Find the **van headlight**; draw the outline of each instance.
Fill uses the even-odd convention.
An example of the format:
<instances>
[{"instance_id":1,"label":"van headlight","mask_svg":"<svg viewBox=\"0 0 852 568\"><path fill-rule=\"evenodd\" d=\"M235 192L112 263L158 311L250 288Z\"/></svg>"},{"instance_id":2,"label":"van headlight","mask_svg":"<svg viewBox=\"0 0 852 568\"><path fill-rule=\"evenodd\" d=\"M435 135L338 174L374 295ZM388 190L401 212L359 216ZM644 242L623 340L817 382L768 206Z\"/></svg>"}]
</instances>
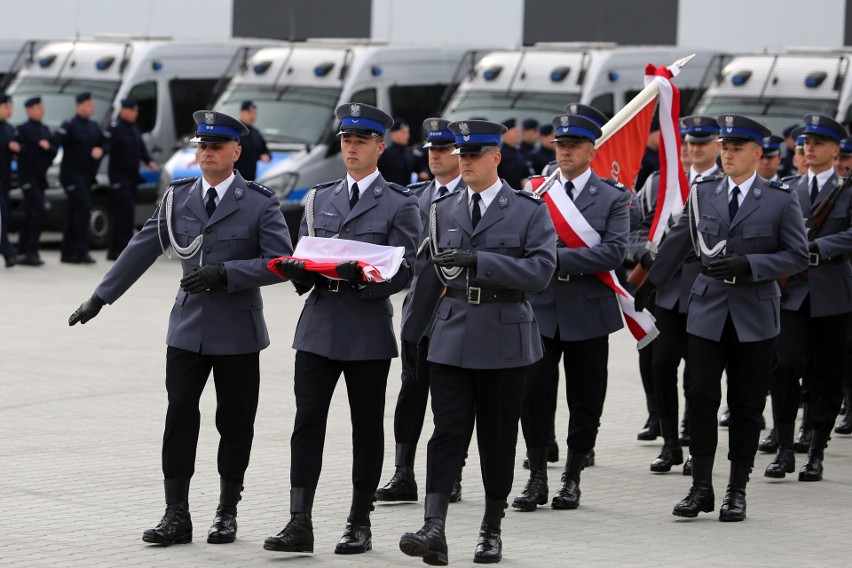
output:
<instances>
[{"instance_id":1,"label":"van headlight","mask_svg":"<svg viewBox=\"0 0 852 568\"><path fill-rule=\"evenodd\" d=\"M298 174L293 172L287 172L265 179L262 183L276 193L280 200L285 197L296 187L298 180Z\"/></svg>"}]
</instances>

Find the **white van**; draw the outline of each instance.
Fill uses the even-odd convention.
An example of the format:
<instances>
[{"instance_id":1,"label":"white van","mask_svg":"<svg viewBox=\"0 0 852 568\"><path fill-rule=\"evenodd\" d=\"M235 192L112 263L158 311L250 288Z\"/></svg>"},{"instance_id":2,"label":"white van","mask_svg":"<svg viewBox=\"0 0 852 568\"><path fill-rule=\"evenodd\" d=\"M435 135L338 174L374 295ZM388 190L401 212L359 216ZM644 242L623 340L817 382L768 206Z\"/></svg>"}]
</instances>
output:
<instances>
[{"instance_id":1,"label":"white van","mask_svg":"<svg viewBox=\"0 0 852 568\"><path fill-rule=\"evenodd\" d=\"M139 38L127 36L104 36L89 40L48 42L30 56L7 90L12 97L15 108L13 122L23 122L26 117L24 102L30 97L41 96L45 105L44 122L52 131L76 113L75 94L90 91L95 101L95 121L105 128L117 113L122 99L129 96L139 102L139 126L147 146L155 161L161 163L172 154L179 136L193 129L192 112L207 107L214 98L216 89L224 87L228 78L240 69L258 48L281 43L276 41L252 39L173 40L169 38ZM93 247L104 247L108 235L110 218L110 197L104 162L93 192L93 208L90 230ZM58 180L59 154L48 176L46 231L60 231L64 223L65 197ZM136 220L139 226L150 216L155 206L159 173L150 171L140 166L140 175L144 181L139 187L137 195ZM12 192L12 230L22 216L22 197L19 189Z\"/></svg>"}]
</instances>

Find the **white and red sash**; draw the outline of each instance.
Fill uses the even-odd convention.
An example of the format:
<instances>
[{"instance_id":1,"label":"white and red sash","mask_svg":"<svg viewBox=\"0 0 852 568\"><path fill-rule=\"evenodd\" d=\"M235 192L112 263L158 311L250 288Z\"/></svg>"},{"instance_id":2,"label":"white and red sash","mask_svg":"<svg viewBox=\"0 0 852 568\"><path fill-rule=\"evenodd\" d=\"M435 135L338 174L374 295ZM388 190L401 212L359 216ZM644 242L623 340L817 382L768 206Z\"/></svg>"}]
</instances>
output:
<instances>
[{"instance_id":1,"label":"white and red sash","mask_svg":"<svg viewBox=\"0 0 852 568\"><path fill-rule=\"evenodd\" d=\"M337 263L356 260L361 267L366 282L385 282L398 272L404 258L405 247L394 247L343 239L333 239L305 236L299 239L293 255L276 258L268 262L268 268L283 279L275 264L279 261L290 259L304 261L306 270L318 273L332 279L341 279L336 270Z\"/></svg>"},{"instance_id":2,"label":"white and red sash","mask_svg":"<svg viewBox=\"0 0 852 568\"><path fill-rule=\"evenodd\" d=\"M585 218L565 192L559 191L547 191L540 196L547 205L558 236L570 248L594 247L601 242L601 237ZM634 298L622 287L613 271L595 274L601 281L614 291L627 326L638 343L638 349L645 347L660 334L655 325L655 319L649 311L636 312L634 305Z\"/></svg>"}]
</instances>

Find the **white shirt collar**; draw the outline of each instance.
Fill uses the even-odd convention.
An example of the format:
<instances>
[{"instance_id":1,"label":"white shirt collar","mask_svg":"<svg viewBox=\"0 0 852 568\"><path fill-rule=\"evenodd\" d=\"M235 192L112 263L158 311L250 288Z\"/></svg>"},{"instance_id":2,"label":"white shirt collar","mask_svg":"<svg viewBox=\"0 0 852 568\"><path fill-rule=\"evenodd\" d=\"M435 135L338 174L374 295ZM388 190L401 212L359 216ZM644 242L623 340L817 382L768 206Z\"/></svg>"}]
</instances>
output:
<instances>
[{"instance_id":1,"label":"white shirt collar","mask_svg":"<svg viewBox=\"0 0 852 568\"><path fill-rule=\"evenodd\" d=\"M448 194L454 192L461 180L461 174L446 184L443 185L448 189ZM433 195L433 200L438 198L438 192L442 184L440 184L435 178L434 182Z\"/></svg>"},{"instance_id":2,"label":"white shirt collar","mask_svg":"<svg viewBox=\"0 0 852 568\"><path fill-rule=\"evenodd\" d=\"M699 172L693 167L695 166L690 166L689 179L690 183L694 182L697 176L701 176L705 178L710 176L714 174L718 170L718 166L714 163L710 168L703 172Z\"/></svg>"},{"instance_id":3,"label":"white shirt collar","mask_svg":"<svg viewBox=\"0 0 852 568\"><path fill-rule=\"evenodd\" d=\"M740 191L740 195L738 197L738 203L741 205L745 197L749 192L757 177L757 173L755 170L751 177L742 183L737 185L729 175L727 179L728 185L728 198L729 200L734 187L739 187Z\"/></svg>"},{"instance_id":4,"label":"white shirt collar","mask_svg":"<svg viewBox=\"0 0 852 568\"><path fill-rule=\"evenodd\" d=\"M566 179L560 169L559 178L560 185L564 188L564 186L567 181L571 181L574 185L572 199L576 199L582 190L587 184L591 176L592 172L591 168L587 168L582 174L570 180Z\"/></svg>"},{"instance_id":5,"label":"white shirt collar","mask_svg":"<svg viewBox=\"0 0 852 568\"><path fill-rule=\"evenodd\" d=\"M235 179L235 172L232 171L231 175L221 183L215 186L216 194L217 194L216 203L218 205L224 197L228 189ZM212 186L206 179L202 177L202 193L201 191L202 202L206 202L208 189Z\"/></svg>"},{"instance_id":6,"label":"white shirt collar","mask_svg":"<svg viewBox=\"0 0 852 568\"><path fill-rule=\"evenodd\" d=\"M834 169L830 167L826 170L818 174L815 174L809 169L807 173L808 179L808 188L810 191L813 181L813 177L816 176L818 187L821 191L825 184L834 172Z\"/></svg>"},{"instance_id":7,"label":"white shirt collar","mask_svg":"<svg viewBox=\"0 0 852 568\"><path fill-rule=\"evenodd\" d=\"M369 188L380 174L379 170L377 168L374 172L357 181L348 173L346 174L347 186L347 192L351 195L350 188L356 183L358 184L359 192L359 196L362 196L365 191Z\"/></svg>"},{"instance_id":8,"label":"white shirt collar","mask_svg":"<svg viewBox=\"0 0 852 568\"><path fill-rule=\"evenodd\" d=\"M503 185L502 179L498 178L498 180L491 186L480 193L482 202L481 211L483 214L495 197L496 197ZM467 192L468 203L472 205L472 196L475 192L468 187Z\"/></svg>"}]
</instances>

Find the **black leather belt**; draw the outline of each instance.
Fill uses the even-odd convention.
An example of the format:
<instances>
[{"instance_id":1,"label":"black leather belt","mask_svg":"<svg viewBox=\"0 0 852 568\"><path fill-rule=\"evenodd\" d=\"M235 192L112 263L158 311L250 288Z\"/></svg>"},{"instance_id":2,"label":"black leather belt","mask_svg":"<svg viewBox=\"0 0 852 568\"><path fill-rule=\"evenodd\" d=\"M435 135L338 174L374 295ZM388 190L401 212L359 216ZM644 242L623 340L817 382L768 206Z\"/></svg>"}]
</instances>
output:
<instances>
[{"instance_id":1,"label":"black leather belt","mask_svg":"<svg viewBox=\"0 0 852 568\"><path fill-rule=\"evenodd\" d=\"M709 273L709 267L706 265L702 265L701 269L701 273L710 277L714 279L718 279L713 276ZM720 280L724 283L730 285L734 285L738 284L737 277L734 277L730 279L726 279ZM742 279L741 282L744 283L751 280L747 279Z\"/></svg>"},{"instance_id":2,"label":"black leather belt","mask_svg":"<svg viewBox=\"0 0 852 568\"><path fill-rule=\"evenodd\" d=\"M466 290L457 288L447 287L445 294L447 297L464 300L471 304L492 303L520 303L526 301L526 292L518 290L501 290L487 289L476 287L470 287Z\"/></svg>"},{"instance_id":3,"label":"black leather belt","mask_svg":"<svg viewBox=\"0 0 852 568\"><path fill-rule=\"evenodd\" d=\"M809 266L817 266L835 264L841 264L849 260L846 255L839 255L834 257L828 258L824 257L818 253L811 252L809 255Z\"/></svg>"},{"instance_id":4,"label":"black leather belt","mask_svg":"<svg viewBox=\"0 0 852 568\"><path fill-rule=\"evenodd\" d=\"M596 279L596 275L592 274L557 274L557 280L561 282L575 282Z\"/></svg>"},{"instance_id":5,"label":"black leather belt","mask_svg":"<svg viewBox=\"0 0 852 568\"><path fill-rule=\"evenodd\" d=\"M334 292L335 293L346 290L359 291L357 287L346 280L337 280L321 277L318 278L314 285L315 289L322 291Z\"/></svg>"}]
</instances>

